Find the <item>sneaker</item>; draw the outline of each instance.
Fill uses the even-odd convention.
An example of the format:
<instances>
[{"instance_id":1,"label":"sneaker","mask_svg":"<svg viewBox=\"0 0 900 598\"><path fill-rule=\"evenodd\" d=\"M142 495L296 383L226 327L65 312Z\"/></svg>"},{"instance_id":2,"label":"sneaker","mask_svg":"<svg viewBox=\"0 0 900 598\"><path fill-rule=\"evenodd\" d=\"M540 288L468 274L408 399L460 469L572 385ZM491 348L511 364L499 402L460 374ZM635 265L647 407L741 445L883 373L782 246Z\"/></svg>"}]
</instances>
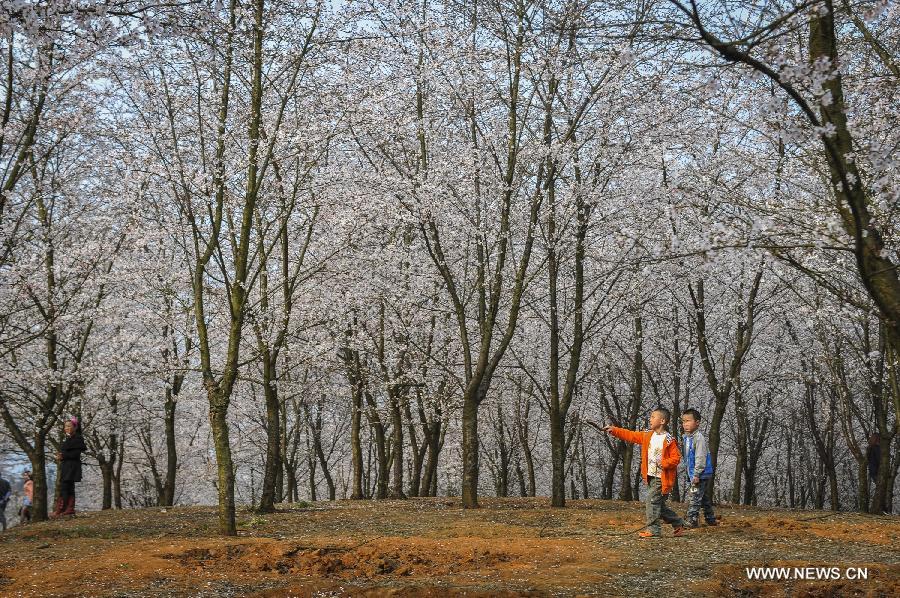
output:
<instances>
[{"instance_id":1,"label":"sneaker","mask_svg":"<svg viewBox=\"0 0 900 598\"><path fill-rule=\"evenodd\" d=\"M682 536L685 534L686 528L683 526L679 526L675 528L674 529L673 536L678 537Z\"/></svg>"},{"instance_id":2,"label":"sneaker","mask_svg":"<svg viewBox=\"0 0 900 598\"><path fill-rule=\"evenodd\" d=\"M706 524L708 526L718 526L720 522L716 521L707 521Z\"/></svg>"},{"instance_id":3,"label":"sneaker","mask_svg":"<svg viewBox=\"0 0 900 598\"><path fill-rule=\"evenodd\" d=\"M640 538L658 538L659 536L649 531L643 531L638 534Z\"/></svg>"}]
</instances>

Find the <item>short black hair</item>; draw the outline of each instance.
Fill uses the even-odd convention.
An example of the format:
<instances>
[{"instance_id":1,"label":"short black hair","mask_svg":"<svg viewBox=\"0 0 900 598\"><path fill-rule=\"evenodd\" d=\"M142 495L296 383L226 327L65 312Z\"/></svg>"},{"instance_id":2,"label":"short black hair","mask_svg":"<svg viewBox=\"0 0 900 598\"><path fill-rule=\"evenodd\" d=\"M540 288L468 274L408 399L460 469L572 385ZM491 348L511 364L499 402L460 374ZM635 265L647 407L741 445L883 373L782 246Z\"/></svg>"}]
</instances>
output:
<instances>
[{"instance_id":1,"label":"short black hair","mask_svg":"<svg viewBox=\"0 0 900 598\"><path fill-rule=\"evenodd\" d=\"M698 422L702 419L700 414L699 411L693 408L689 408L689 409L684 410L683 415L690 415L694 420Z\"/></svg>"},{"instance_id":2,"label":"short black hair","mask_svg":"<svg viewBox=\"0 0 900 598\"><path fill-rule=\"evenodd\" d=\"M666 408L661 406L658 406L652 410L655 412L661 412L665 417L668 424L671 420L671 414L670 410Z\"/></svg>"}]
</instances>

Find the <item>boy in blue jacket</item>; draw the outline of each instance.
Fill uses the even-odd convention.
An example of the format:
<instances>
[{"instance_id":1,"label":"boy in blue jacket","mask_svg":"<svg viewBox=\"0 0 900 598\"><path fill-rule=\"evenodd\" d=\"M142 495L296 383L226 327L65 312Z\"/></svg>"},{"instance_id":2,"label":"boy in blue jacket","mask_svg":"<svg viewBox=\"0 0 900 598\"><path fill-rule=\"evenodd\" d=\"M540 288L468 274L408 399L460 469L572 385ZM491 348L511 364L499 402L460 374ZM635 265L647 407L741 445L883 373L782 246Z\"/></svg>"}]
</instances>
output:
<instances>
[{"instance_id":1,"label":"boy in blue jacket","mask_svg":"<svg viewBox=\"0 0 900 598\"><path fill-rule=\"evenodd\" d=\"M685 461L687 473L690 482L688 499L688 508L686 516L686 527L691 528L699 527L699 513L702 506L707 525L713 526L718 525L710 499L707 494L707 487L713 472L711 457L705 438L698 428L701 420L700 413L695 409L686 409L681 417L683 432Z\"/></svg>"}]
</instances>

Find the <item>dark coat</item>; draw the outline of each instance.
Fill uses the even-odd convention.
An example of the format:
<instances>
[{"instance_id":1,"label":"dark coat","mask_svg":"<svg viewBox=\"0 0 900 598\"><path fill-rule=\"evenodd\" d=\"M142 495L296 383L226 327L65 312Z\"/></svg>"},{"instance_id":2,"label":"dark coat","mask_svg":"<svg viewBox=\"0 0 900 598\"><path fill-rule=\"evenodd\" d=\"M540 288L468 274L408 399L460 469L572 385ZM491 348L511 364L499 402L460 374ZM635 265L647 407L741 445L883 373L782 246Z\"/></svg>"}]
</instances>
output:
<instances>
[{"instance_id":1,"label":"dark coat","mask_svg":"<svg viewBox=\"0 0 900 598\"><path fill-rule=\"evenodd\" d=\"M878 476L880 465L881 454L879 445L870 445L867 449L867 461L869 477L871 480L875 480Z\"/></svg>"},{"instance_id":2,"label":"dark coat","mask_svg":"<svg viewBox=\"0 0 900 598\"><path fill-rule=\"evenodd\" d=\"M75 435L66 438L60 446L60 451L62 454L62 458L60 466L60 480L66 482L78 482L82 480L82 475L81 454L86 448L83 437L79 435Z\"/></svg>"}]
</instances>

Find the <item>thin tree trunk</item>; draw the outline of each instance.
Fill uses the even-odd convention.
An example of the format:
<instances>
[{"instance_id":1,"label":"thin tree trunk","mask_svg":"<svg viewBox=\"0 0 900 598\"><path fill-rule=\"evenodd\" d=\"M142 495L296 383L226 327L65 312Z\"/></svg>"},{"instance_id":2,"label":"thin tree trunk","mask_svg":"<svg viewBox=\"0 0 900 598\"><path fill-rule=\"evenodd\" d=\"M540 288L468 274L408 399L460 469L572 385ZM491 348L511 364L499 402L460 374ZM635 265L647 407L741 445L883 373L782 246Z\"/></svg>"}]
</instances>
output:
<instances>
[{"instance_id":1,"label":"thin tree trunk","mask_svg":"<svg viewBox=\"0 0 900 598\"><path fill-rule=\"evenodd\" d=\"M618 468L620 452L615 450L605 472L602 491L602 498L606 500L611 500L613 495L615 478L615 474Z\"/></svg>"},{"instance_id":2,"label":"thin tree trunk","mask_svg":"<svg viewBox=\"0 0 900 598\"><path fill-rule=\"evenodd\" d=\"M322 421L321 410L324 406L326 398L323 396L317 407L316 418L312 419L308 406L304 404L308 424L312 434L313 448L327 485L328 489L329 500L333 502L336 498L336 489L335 485L322 444Z\"/></svg>"},{"instance_id":3,"label":"thin tree trunk","mask_svg":"<svg viewBox=\"0 0 900 598\"><path fill-rule=\"evenodd\" d=\"M112 489L113 467L113 463L106 461L101 461L99 465L101 471L102 485L102 503L101 510L108 510L112 508Z\"/></svg>"},{"instance_id":4,"label":"thin tree trunk","mask_svg":"<svg viewBox=\"0 0 900 598\"><path fill-rule=\"evenodd\" d=\"M579 471L582 489L582 495L585 499L589 498L589 493L587 471L587 460L586 451L584 443L583 433L579 429L578 444L579 450L577 454L579 455L578 463L579 465Z\"/></svg>"},{"instance_id":5,"label":"thin tree trunk","mask_svg":"<svg viewBox=\"0 0 900 598\"><path fill-rule=\"evenodd\" d=\"M360 500L364 498L363 485L363 462L361 434L362 400L362 391L356 386L354 386L351 399L352 403L351 426L352 483L351 500Z\"/></svg>"},{"instance_id":6,"label":"thin tree trunk","mask_svg":"<svg viewBox=\"0 0 900 598\"><path fill-rule=\"evenodd\" d=\"M317 461L313 449L309 445L309 441L307 441L307 454L308 474L308 478L310 497L311 502L317 501L316 467Z\"/></svg>"},{"instance_id":7,"label":"thin tree trunk","mask_svg":"<svg viewBox=\"0 0 900 598\"><path fill-rule=\"evenodd\" d=\"M736 456L731 497L732 504L741 504L742 481L746 458L746 433L742 424L738 421L737 426L738 430L737 432L736 447L737 452Z\"/></svg>"},{"instance_id":8,"label":"thin tree trunk","mask_svg":"<svg viewBox=\"0 0 900 598\"><path fill-rule=\"evenodd\" d=\"M427 430L423 431L422 443L420 446L418 436L416 433L409 401L404 402L404 411L407 423L408 435L410 442L410 453L412 461L409 465L410 472L409 473L409 497L417 497L424 494L422 487L422 477L424 461L427 450ZM421 397L417 395L417 402L421 406Z\"/></svg>"},{"instance_id":9,"label":"thin tree trunk","mask_svg":"<svg viewBox=\"0 0 900 598\"><path fill-rule=\"evenodd\" d=\"M527 490L525 482L525 477L519 459L517 458L514 465L515 467L516 479L518 483L519 489L519 497L527 497Z\"/></svg>"},{"instance_id":10,"label":"thin tree trunk","mask_svg":"<svg viewBox=\"0 0 900 598\"><path fill-rule=\"evenodd\" d=\"M406 499L407 497L403 489L404 481L404 475L403 446L404 442L402 414L400 403L401 399L399 395L400 389L396 387L389 394L390 405L392 424L392 446L393 460L391 476L391 483L389 493L389 498L394 499Z\"/></svg>"},{"instance_id":11,"label":"thin tree trunk","mask_svg":"<svg viewBox=\"0 0 900 598\"><path fill-rule=\"evenodd\" d=\"M625 443L622 453L622 481L619 494L619 500L626 501L636 500L638 498L632 494L631 473L633 469L633 446L629 443Z\"/></svg>"},{"instance_id":12,"label":"thin tree trunk","mask_svg":"<svg viewBox=\"0 0 900 598\"><path fill-rule=\"evenodd\" d=\"M465 508L478 508L479 441L478 436L478 396L470 392L464 398L462 413L462 473L463 477L462 490L462 503Z\"/></svg>"},{"instance_id":13,"label":"thin tree trunk","mask_svg":"<svg viewBox=\"0 0 900 598\"><path fill-rule=\"evenodd\" d=\"M258 511L264 513L270 513L275 511L276 487L278 472L281 468L281 449L280 444L281 434L280 425L281 421L280 404L276 384L275 357L266 346L262 352L263 380L263 392L266 410L266 450L262 488Z\"/></svg>"},{"instance_id":14,"label":"thin tree trunk","mask_svg":"<svg viewBox=\"0 0 900 598\"><path fill-rule=\"evenodd\" d=\"M528 497L534 497L536 493L536 486L535 469L531 447L526 445L523 451L526 463L526 468L528 479Z\"/></svg>"},{"instance_id":15,"label":"thin tree trunk","mask_svg":"<svg viewBox=\"0 0 900 598\"><path fill-rule=\"evenodd\" d=\"M174 502L177 468L177 449L175 429L176 411L176 398L171 388L167 389L164 410L165 441L167 452L165 480L163 488L162 506L172 506Z\"/></svg>"},{"instance_id":16,"label":"thin tree trunk","mask_svg":"<svg viewBox=\"0 0 900 598\"><path fill-rule=\"evenodd\" d=\"M299 499L298 496L298 492L296 476L296 472L294 468L290 466L287 466L285 472L285 478L288 495L288 502L292 503Z\"/></svg>"},{"instance_id":17,"label":"thin tree trunk","mask_svg":"<svg viewBox=\"0 0 900 598\"><path fill-rule=\"evenodd\" d=\"M124 461L124 442L122 442L119 450L117 453L117 458L115 466L115 472L113 478L113 497L116 510L122 510L122 492L121 483L122 469Z\"/></svg>"},{"instance_id":18,"label":"thin tree trunk","mask_svg":"<svg viewBox=\"0 0 900 598\"><path fill-rule=\"evenodd\" d=\"M46 463L44 437L37 433L34 438L34 449L28 453L32 470L33 492L32 521L43 521L48 519L48 493L46 469ZM58 467L57 469L57 479L59 476Z\"/></svg>"},{"instance_id":19,"label":"thin tree trunk","mask_svg":"<svg viewBox=\"0 0 900 598\"><path fill-rule=\"evenodd\" d=\"M436 496L437 467L440 449L440 444L442 421L439 419L428 424L429 430L426 436L427 448L427 459L422 482L423 496Z\"/></svg>"},{"instance_id":20,"label":"thin tree trunk","mask_svg":"<svg viewBox=\"0 0 900 598\"><path fill-rule=\"evenodd\" d=\"M216 391L209 390L214 396L210 398L210 418L217 462L217 484L219 508L219 530L224 535L236 535L236 526L234 488L234 473L227 420L227 402L222 406L222 400Z\"/></svg>"},{"instance_id":21,"label":"thin tree trunk","mask_svg":"<svg viewBox=\"0 0 900 598\"><path fill-rule=\"evenodd\" d=\"M368 413L370 418L370 425L374 431L377 466L377 486L375 498L381 500L388 498L389 477L389 459L387 449L387 440L384 427L373 407L374 403L370 403L370 408Z\"/></svg>"},{"instance_id":22,"label":"thin tree trunk","mask_svg":"<svg viewBox=\"0 0 900 598\"><path fill-rule=\"evenodd\" d=\"M787 434L787 456L786 460L787 478L789 497L789 507L792 509L796 507L795 482L795 477L793 463L793 450L792 433Z\"/></svg>"}]
</instances>

